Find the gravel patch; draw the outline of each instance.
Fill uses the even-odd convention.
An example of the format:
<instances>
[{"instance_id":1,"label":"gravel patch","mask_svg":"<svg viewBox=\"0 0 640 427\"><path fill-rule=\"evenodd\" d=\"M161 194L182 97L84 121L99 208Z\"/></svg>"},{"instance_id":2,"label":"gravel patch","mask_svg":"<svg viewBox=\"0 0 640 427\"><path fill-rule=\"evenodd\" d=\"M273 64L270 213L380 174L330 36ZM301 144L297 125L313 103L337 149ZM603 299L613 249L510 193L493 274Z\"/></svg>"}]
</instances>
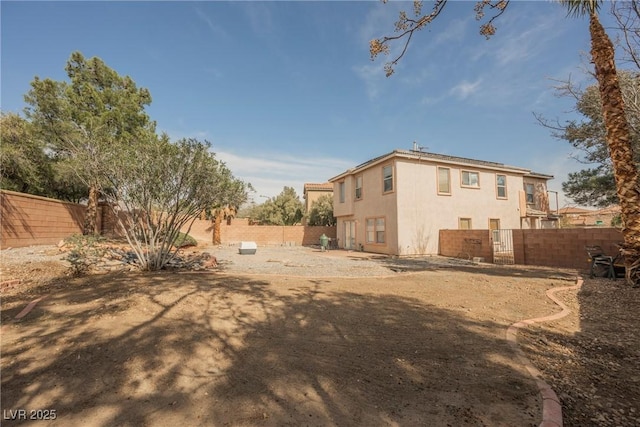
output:
<instances>
[{"instance_id":1,"label":"gravel patch","mask_svg":"<svg viewBox=\"0 0 640 427\"><path fill-rule=\"evenodd\" d=\"M206 252L216 257L218 264L213 270L229 274L246 274L302 276L307 277L365 277L388 276L406 272L432 270L443 268L475 265L470 261L437 256L432 256L405 258L390 257L385 255L341 250L323 251L315 247L291 246L271 246L259 247L255 254L239 254L238 247L234 246L200 246L196 248L187 248L181 251L181 256L189 258ZM16 275L16 269L42 263L59 264L67 269L69 264L63 260L67 253L60 251L56 245L41 245L19 248L9 248L0 251L0 258L2 265L0 272L5 279ZM109 268L116 261L110 261Z\"/></svg>"},{"instance_id":2,"label":"gravel patch","mask_svg":"<svg viewBox=\"0 0 640 427\"><path fill-rule=\"evenodd\" d=\"M62 260L65 254L59 251L58 247L55 245L36 245L38 246L33 246L17 248L8 248L0 251L0 261L4 267L4 265L13 265L18 264L40 262L57 261Z\"/></svg>"},{"instance_id":3,"label":"gravel patch","mask_svg":"<svg viewBox=\"0 0 640 427\"><path fill-rule=\"evenodd\" d=\"M210 252L217 258L219 267L223 271L229 273L289 275L311 277L363 277L386 276L404 272L425 270L463 265L474 265L468 261L436 256L409 258L399 258L382 255L341 250L321 251L317 248L296 246L297 247L259 247L255 254L239 254L237 247L226 247L211 249Z\"/></svg>"}]
</instances>

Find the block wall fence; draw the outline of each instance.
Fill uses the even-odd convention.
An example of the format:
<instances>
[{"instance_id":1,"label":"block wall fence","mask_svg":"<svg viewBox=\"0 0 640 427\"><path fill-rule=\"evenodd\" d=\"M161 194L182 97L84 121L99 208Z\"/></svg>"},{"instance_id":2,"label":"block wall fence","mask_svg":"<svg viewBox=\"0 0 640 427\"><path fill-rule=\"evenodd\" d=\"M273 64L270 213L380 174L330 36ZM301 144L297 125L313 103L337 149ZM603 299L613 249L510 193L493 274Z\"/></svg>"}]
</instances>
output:
<instances>
[{"instance_id":1,"label":"block wall fence","mask_svg":"<svg viewBox=\"0 0 640 427\"><path fill-rule=\"evenodd\" d=\"M1 228L0 249L38 245L54 244L69 236L82 233L83 224L86 206L12 191L0 190L0 222ZM246 219L233 219L230 224L223 222L221 229L222 245L233 245L245 240L254 241L259 245L307 245L318 244L322 233L331 238L336 238L336 227L292 226L266 226L250 225ZM117 221L111 209L106 206L99 206L96 232L109 237L118 237ZM202 244L211 244L213 240L213 223L208 220L196 220L189 231L190 235Z\"/></svg>"},{"instance_id":2,"label":"block wall fence","mask_svg":"<svg viewBox=\"0 0 640 427\"><path fill-rule=\"evenodd\" d=\"M0 249L57 243L64 238L81 233L86 207L82 205L0 189ZM600 245L607 254L616 254L618 250L616 244L623 240L620 230L613 228L576 228L570 229L513 230L515 264L584 269L588 267L585 245ZM222 245L234 245L242 241L255 241L259 246L274 245L317 245L322 234L332 238L336 238L336 227L288 226L266 226L250 225L246 219L233 219L230 224L223 222L221 229ZM493 262L490 230L439 230L439 255L455 257L482 257L488 262ZM109 236L116 235L116 222L110 209L102 205L98 210L97 232ZM202 244L211 244L213 239L213 222L206 220L196 220L189 233Z\"/></svg>"},{"instance_id":3,"label":"block wall fence","mask_svg":"<svg viewBox=\"0 0 640 427\"><path fill-rule=\"evenodd\" d=\"M314 245L320 243L320 237L324 234L330 238L336 238L336 227L312 226L301 225L291 226L268 226L250 225L247 219L241 218L232 220L230 225L223 223L221 227L221 240L223 245L234 245L242 241L254 241L259 245Z\"/></svg>"},{"instance_id":4,"label":"block wall fence","mask_svg":"<svg viewBox=\"0 0 640 427\"><path fill-rule=\"evenodd\" d=\"M0 190L0 219L1 229L0 248L21 247L33 245L52 244L58 243L60 239L82 232L84 218L86 207L82 205L16 192Z\"/></svg>"},{"instance_id":5,"label":"block wall fence","mask_svg":"<svg viewBox=\"0 0 640 427\"><path fill-rule=\"evenodd\" d=\"M614 255L618 253L617 244L623 241L621 230L614 228L572 228L566 229L513 230L513 243L515 263L522 265L531 265L568 268L585 269L589 267L588 257L585 246L596 245L601 246L606 254ZM484 257L487 262L493 262L490 234L490 230L440 230L439 237L439 254L445 256L458 257L463 256Z\"/></svg>"}]
</instances>

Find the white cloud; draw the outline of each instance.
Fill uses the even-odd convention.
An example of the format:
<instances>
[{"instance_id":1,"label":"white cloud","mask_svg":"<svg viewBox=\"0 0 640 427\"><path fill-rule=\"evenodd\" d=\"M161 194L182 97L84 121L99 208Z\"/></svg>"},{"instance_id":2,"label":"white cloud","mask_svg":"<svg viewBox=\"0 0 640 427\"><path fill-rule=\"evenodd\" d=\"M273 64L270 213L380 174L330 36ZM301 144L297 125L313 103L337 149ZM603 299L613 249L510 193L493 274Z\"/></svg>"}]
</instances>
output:
<instances>
[{"instance_id":1,"label":"white cloud","mask_svg":"<svg viewBox=\"0 0 640 427\"><path fill-rule=\"evenodd\" d=\"M380 95L380 87L385 76L382 64L365 64L367 65L353 66L352 69L364 84L369 100L375 100Z\"/></svg>"},{"instance_id":2,"label":"white cloud","mask_svg":"<svg viewBox=\"0 0 640 427\"><path fill-rule=\"evenodd\" d=\"M532 21L522 22L522 19L505 20L504 24L501 24L496 34L489 42L497 42L498 46L492 46L486 45L490 55L496 58L498 67L524 65L529 59L539 57L559 43L563 43L562 36L567 30L564 15L553 10L550 14L536 14ZM517 11L511 9L512 13ZM515 12L512 16L516 16Z\"/></svg>"},{"instance_id":3,"label":"white cloud","mask_svg":"<svg viewBox=\"0 0 640 427\"><path fill-rule=\"evenodd\" d=\"M372 39L382 36L385 30L391 31L393 30L392 23L397 20L399 11L402 10L402 6L406 6L406 4L388 3L390 4L378 4L370 9L366 15L358 30L358 44L368 43Z\"/></svg>"},{"instance_id":4,"label":"white cloud","mask_svg":"<svg viewBox=\"0 0 640 427\"><path fill-rule=\"evenodd\" d=\"M388 33L392 33L393 29L393 23L397 20L399 11L403 9L406 4L389 3L387 4L379 4L371 8L358 28L356 44L359 46L368 46L370 41L381 37ZM403 45L401 41L389 44L390 51L388 55L380 54L374 61L370 61L352 66L352 70L357 76L364 83L367 95L370 100L378 98L380 94L380 88L386 78L384 68L384 64L397 57L402 50ZM395 67L396 71L401 70L402 62Z\"/></svg>"},{"instance_id":5,"label":"white cloud","mask_svg":"<svg viewBox=\"0 0 640 427\"><path fill-rule=\"evenodd\" d=\"M568 30L565 15L552 7L546 13L540 4L532 2L512 2L509 11L497 21L497 33L488 40L484 40L480 35L473 38L465 50L469 63L473 65L473 72L480 70L481 74L474 76L485 83L474 92L474 100L481 100L485 106L489 102L493 105L512 104L517 101L519 105L529 104L529 108L537 108L543 100L538 94L547 90L551 84L545 83L545 79L551 74L553 78L565 78L564 70L557 68L548 60L549 52L557 51L560 44L566 45L567 41L563 38ZM544 76L540 70L546 70ZM463 85L459 90L467 88Z\"/></svg>"},{"instance_id":6,"label":"white cloud","mask_svg":"<svg viewBox=\"0 0 640 427\"><path fill-rule=\"evenodd\" d=\"M456 96L461 99L465 99L479 90L482 81L481 77L474 82L463 81L450 89L449 94Z\"/></svg>"},{"instance_id":7,"label":"white cloud","mask_svg":"<svg viewBox=\"0 0 640 427\"><path fill-rule=\"evenodd\" d=\"M301 198L302 195L304 183L312 182L317 183L325 182L330 178L339 174L356 165L353 162L337 158L299 157L274 153L255 155L247 155L229 151L214 151L218 159L223 161L236 177L252 184L256 192L253 199L260 204L260 196L274 197L282 191L284 186L293 187Z\"/></svg>"},{"instance_id":8,"label":"white cloud","mask_svg":"<svg viewBox=\"0 0 640 427\"><path fill-rule=\"evenodd\" d=\"M241 2L242 7L249 21L249 26L256 35L261 36L266 36L271 35L275 32L276 28L271 10L269 4L265 2Z\"/></svg>"},{"instance_id":9,"label":"white cloud","mask_svg":"<svg viewBox=\"0 0 640 427\"><path fill-rule=\"evenodd\" d=\"M200 8L196 7L195 9L196 13L201 20L206 23L209 28L214 35L228 39L229 35L223 28L215 24L209 16L203 12Z\"/></svg>"},{"instance_id":10,"label":"white cloud","mask_svg":"<svg viewBox=\"0 0 640 427\"><path fill-rule=\"evenodd\" d=\"M182 138L195 138L201 140L208 140L213 143L212 149L217 159L225 163L235 177L251 184L255 188L255 193L251 195L256 203L263 203L265 199L259 196L273 197L281 193L285 186L293 187L298 195L302 198L304 183L322 183L356 165L355 161L329 157L310 157L295 156L275 152L246 154L224 148L219 149L220 145L216 143L216 138L207 130L196 130L188 132L165 131L173 141Z\"/></svg>"},{"instance_id":11,"label":"white cloud","mask_svg":"<svg viewBox=\"0 0 640 427\"><path fill-rule=\"evenodd\" d=\"M462 19L454 19L449 22L446 29L437 33L430 46L435 49L441 45L451 42L462 42L466 36L468 27L470 22L474 22L471 13L469 13L468 18Z\"/></svg>"}]
</instances>

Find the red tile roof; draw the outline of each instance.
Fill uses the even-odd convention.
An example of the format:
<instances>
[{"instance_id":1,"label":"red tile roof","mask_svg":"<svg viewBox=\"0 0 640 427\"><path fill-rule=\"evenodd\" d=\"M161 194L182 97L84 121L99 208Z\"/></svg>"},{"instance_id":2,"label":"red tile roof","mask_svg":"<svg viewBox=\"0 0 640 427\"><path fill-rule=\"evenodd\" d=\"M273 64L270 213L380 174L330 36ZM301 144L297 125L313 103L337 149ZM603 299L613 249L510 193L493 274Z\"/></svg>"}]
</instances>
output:
<instances>
[{"instance_id":1,"label":"red tile roof","mask_svg":"<svg viewBox=\"0 0 640 427\"><path fill-rule=\"evenodd\" d=\"M305 183L304 186L304 194L308 191L333 191L333 185L334 184L326 182L328 183Z\"/></svg>"}]
</instances>

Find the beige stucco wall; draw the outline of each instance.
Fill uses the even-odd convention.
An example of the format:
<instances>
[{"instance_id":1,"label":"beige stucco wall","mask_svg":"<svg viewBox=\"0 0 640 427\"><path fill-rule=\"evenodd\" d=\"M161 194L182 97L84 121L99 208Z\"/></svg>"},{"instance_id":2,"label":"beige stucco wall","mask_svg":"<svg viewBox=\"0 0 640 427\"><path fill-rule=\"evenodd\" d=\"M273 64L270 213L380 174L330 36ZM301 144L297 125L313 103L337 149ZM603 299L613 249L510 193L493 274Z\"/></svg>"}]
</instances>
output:
<instances>
[{"instance_id":1,"label":"beige stucco wall","mask_svg":"<svg viewBox=\"0 0 640 427\"><path fill-rule=\"evenodd\" d=\"M437 191L437 163L402 160L396 162L396 170L398 185L398 255L425 254L438 254L438 234L440 229L459 229L459 218L471 218L472 229L489 229L489 219L500 219L500 228L520 228L519 192L523 189L523 175L513 172L482 169L474 165L465 166L441 165L450 169L451 195L439 195ZM461 186L461 170L479 172L479 188L467 188ZM507 199L498 199L496 186L496 174L507 175Z\"/></svg>"},{"instance_id":2,"label":"beige stucco wall","mask_svg":"<svg viewBox=\"0 0 640 427\"><path fill-rule=\"evenodd\" d=\"M334 215L337 219L337 236L342 248L345 241L344 221L355 221L356 225L355 242L355 248L363 247L363 251L388 254L395 254L397 250L397 226L396 197L396 180L394 175L394 190L383 194L383 185L382 168L392 162L388 162L373 167L362 172L363 182L363 192L361 200L355 200L355 176L346 176L345 181L345 203L340 203L338 181L334 185ZM385 218L385 244L366 243L366 218Z\"/></svg>"},{"instance_id":3,"label":"beige stucco wall","mask_svg":"<svg viewBox=\"0 0 640 427\"><path fill-rule=\"evenodd\" d=\"M327 195L331 195L333 191L315 190L308 190L305 194L305 211L308 213L310 210L314 202L315 202L322 196Z\"/></svg>"},{"instance_id":4,"label":"beige stucco wall","mask_svg":"<svg viewBox=\"0 0 640 427\"><path fill-rule=\"evenodd\" d=\"M334 183L333 195L334 203L334 217L340 217L349 215L353 215L355 187L355 180L353 176L347 176L342 180ZM345 198L344 202L340 203L340 182L344 182L345 186Z\"/></svg>"}]
</instances>

